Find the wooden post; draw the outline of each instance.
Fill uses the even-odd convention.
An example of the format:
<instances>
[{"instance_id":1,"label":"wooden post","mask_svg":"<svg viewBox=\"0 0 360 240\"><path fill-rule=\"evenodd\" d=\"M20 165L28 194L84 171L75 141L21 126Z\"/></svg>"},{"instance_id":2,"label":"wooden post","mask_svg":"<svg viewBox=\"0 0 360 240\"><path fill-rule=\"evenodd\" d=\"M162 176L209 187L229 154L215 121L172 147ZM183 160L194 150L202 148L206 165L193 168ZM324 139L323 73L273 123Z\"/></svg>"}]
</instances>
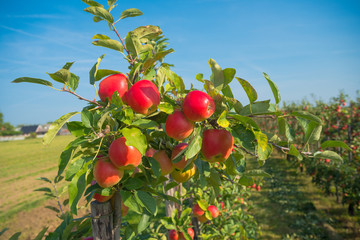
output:
<instances>
[{"instance_id":1,"label":"wooden post","mask_svg":"<svg viewBox=\"0 0 360 240\"><path fill-rule=\"evenodd\" d=\"M102 203L101 203L97 201L93 201L92 203L91 201L91 208L92 228L93 236L94 240L115 240L113 230L113 212L111 204L109 201Z\"/></svg>"}]
</instances>

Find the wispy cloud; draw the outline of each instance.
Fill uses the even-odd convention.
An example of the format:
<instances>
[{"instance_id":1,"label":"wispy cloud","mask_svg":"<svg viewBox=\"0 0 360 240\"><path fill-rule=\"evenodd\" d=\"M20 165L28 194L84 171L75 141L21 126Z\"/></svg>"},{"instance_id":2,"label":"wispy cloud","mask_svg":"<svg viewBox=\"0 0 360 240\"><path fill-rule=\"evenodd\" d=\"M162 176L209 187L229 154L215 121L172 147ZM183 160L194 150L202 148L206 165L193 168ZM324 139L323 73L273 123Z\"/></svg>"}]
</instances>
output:
<instances>
[{"instance_id":1,"label":"wispy cloud","mask_svg":"<svg viewBox=\"0 0 360 240\"><path fill-rule=\"evenodd\" d=\"M61 15L57 14L24 14L22 15L5 15L6 18L20 18L37 19L70 19L70 16Z\"/></svg>"},{"instance_id":2,"label":"wispy cloud","mask_svg":"<svg viewBox=\"0 0 360 240\"><path fill-rule=\"evenodd\" d=\"M55 38L51 38L43 37L43 36L27 32L20 29L9 27L4 25L0 25L0 29L1 28L18 33L24 35L35 38L47 41L47 42L51 42L68 48L74 50L85 53L88 53L88 51L82 49L69 44L64 44L66 43L59 41L53 39Z\"/></svg>"}]
</instances>

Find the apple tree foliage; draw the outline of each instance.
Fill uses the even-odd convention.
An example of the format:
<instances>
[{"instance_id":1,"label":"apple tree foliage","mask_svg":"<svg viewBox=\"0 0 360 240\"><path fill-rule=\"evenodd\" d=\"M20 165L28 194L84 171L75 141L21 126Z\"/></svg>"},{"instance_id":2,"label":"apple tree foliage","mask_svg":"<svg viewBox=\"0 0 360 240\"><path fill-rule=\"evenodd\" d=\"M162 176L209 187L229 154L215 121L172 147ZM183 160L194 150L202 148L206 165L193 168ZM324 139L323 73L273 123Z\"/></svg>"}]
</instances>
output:
<instances>
[{"instance_id":1,"label":"apple tree foliage","mask_svg":"<svg viewBox=\"0 0 360 240\"><path fill-rule=\"evenodd\" d=\"M184 155L187 160L185 171L194 163L197 169L194 177L180 185L168 175L162 177L159 163L145 154L148 149L165 150L170 157L172 150L179 142L167 136L164 130L167 117L177 109L181 109L184 98L194 87L186 88L182 77L173 71L173 65L165 61L166 56L173 52L159 27L151 25L137 27L122 38L114 25L126 18L139 16L143 13L137 9L128 9L119 14L111 14L116 6L116 0L107 0L107 7L95 1L89 0L81 0L89 6L83 10L93 15L94 22L105 23L115 38L99 33L93 37L92 45L112 49L115 54L122 55L128 66L128 87L143 79L151 80L158 88L161 101L154 113L147 115L135 113L115 92L110 102L99 101L96 96L90 100L77 94L80 78L70 70L74 62L68 62L60 69L53 73L47 73L50 80L27 77L16 78L13 82L18 83L25 82L39 84L70 94L88 103L81 111L67 113L53 123L44 138L44 143L49 144L65 124L75 139L66 146L59 159L57 174L53 181L41 179L56 184L64 179L67 183L68 199L63 205L69 205L69 211L58 210L62 222L55 231L50 233L45 239L77 239L81 236L91 236L91 219L87 216L76 218L83 199L89 204L95 192L107 197L115 192L120 194L121 201L134 213L139 215L139 222L121 222L120 233L122 239L165 239L167 231L173 229L183 232L186 239L192 239L186 231L191 222L191 207L196 202L215 205L221 210L220 201L224 202L223 213L214 221L209 213L205 214L208 220L197 234L204 239L216 239L222 236L250 238L256 237L257 229L256 223L250 214L243 210L245 204L232 207L234 201L247 197L248 193L246 189L260 179L269 175L260 169L276 147L300 159L306 156L313 159L324 158L342 161L341 157L333 151L328 151L312 153L306 150L309 144L320 139L323 122L320 118L306 111L294 111L285 115L279 108L281 97L277 86L266 73L263 74L273 94L275 102L258 99L258 94L249 81L237 76L236 70L232 68L223 68L213 59L209 59L208 63L212 73L208 77L200 73L193 77L202 84L203 89L215 102L215 112L210 118L196 123L192 134L184 140L188 145L172 162L177 163ZM102 188L97 184L91 185L93 178L93 169L98 155L107 156L109 147L113 140L123 136L127 139L126 144L135 147L143 156L137 172L132 169L126 169L120 183L108 188ZM201 153L202 133L207 129L225 129L230 132L234 139L234 151L224 163L208 163ZM95 62L89 73L89 82L96 89L97 82L120 71L101 68L102 54ZM294 147L294 133L289 123L289 118L298 121L305 133L301 151ZM230 85L233 81L237 82L244 90L249 100L248 104L242 103L236 99ZM257 119L276 120L279 130L277 134L271 134L259 125ZM172 202L180 206L171 216L163 217L164 201ZM247 170L247 161L257 161L259 169ZM69 121L74 115L80 115L81 121ZM179 189L174 195L168 195L167 191L174 188ZM58 195L49 189L41 189L54 197Z\"/></svg>"}]
</instances>

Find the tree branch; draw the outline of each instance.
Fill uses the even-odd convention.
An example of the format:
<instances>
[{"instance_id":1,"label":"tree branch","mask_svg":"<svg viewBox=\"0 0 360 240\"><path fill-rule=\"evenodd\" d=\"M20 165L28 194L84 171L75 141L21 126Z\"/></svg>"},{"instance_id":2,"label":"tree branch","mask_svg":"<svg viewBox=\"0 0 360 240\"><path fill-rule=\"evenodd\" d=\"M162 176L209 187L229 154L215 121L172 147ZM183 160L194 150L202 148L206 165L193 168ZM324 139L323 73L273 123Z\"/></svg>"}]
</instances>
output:
<instances>
[{"instance_id":1,"label":"tree branch","mask_svg":"<svg viewBox=\"0 0 360 240\"><path fill-rule=\"evenodd\" d=\"M96 105L100 107L101 107L103 106L94 100L90 100L83 97L72 91L68 89L62 88L61 91L70 93L71 94L75 96L81 100L83 100Z\"/></svg>"}]
</instances>

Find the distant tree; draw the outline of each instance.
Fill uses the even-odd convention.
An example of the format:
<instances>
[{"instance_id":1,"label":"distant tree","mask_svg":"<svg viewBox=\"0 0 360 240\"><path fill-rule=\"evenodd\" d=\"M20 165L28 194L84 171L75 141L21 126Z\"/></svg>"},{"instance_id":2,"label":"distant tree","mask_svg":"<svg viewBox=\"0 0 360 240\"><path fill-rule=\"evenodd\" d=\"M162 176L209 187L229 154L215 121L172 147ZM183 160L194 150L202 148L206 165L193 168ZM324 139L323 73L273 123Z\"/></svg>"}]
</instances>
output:
<instances>
[{"instance_id":1,"label":"distant tree","mask_svg":"<svg viewBox=\"0 0 360 240\"><path fill-rule=\"evenodd\" d=\"M15 130L15 127L8 122L4 122L3 117L3 113L0 112L0 136L12 135L16 135L21 133L20 132Z\"/></svg>"}]
</instances>

